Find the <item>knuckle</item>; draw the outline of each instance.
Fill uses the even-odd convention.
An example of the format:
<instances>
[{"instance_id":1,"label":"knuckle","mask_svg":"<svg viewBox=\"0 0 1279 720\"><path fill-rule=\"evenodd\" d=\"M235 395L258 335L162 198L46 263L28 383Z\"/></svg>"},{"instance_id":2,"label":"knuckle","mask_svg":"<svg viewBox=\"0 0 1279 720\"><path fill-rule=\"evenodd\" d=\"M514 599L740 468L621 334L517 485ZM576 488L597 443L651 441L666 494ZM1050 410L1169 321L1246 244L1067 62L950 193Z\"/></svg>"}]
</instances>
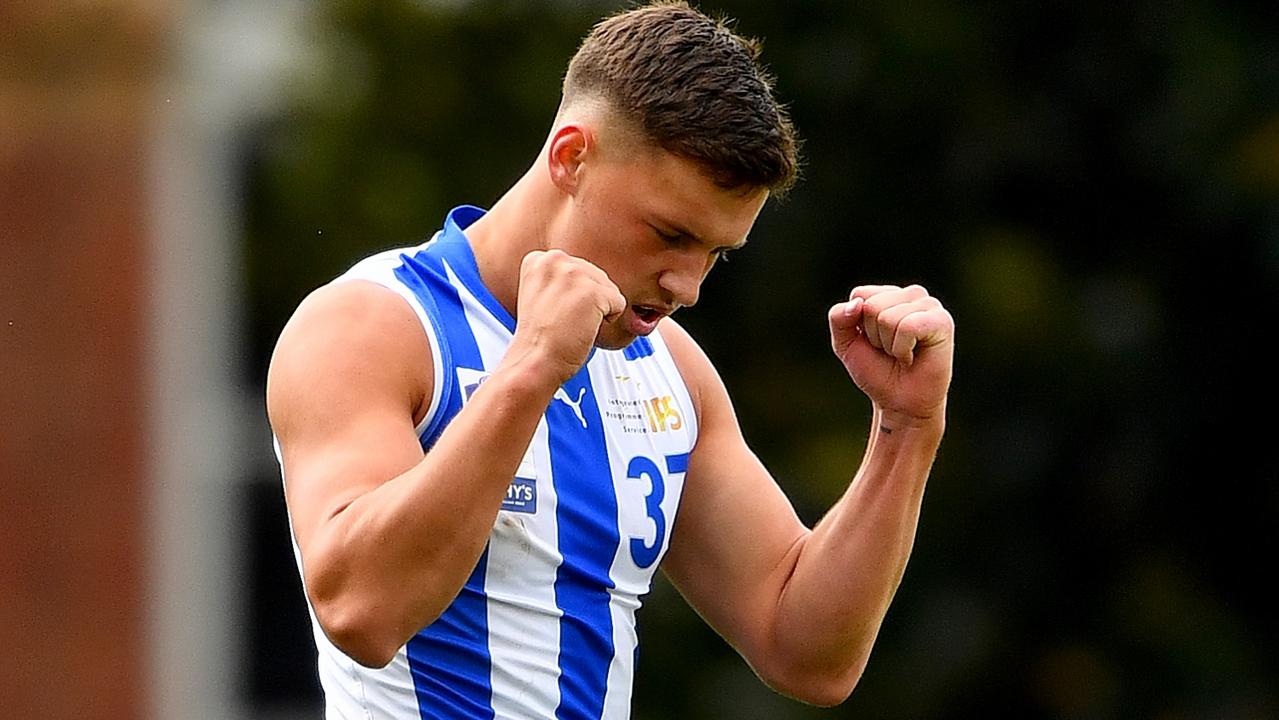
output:
<instances>
[{"instance_id":1,"label":"knuckle","mask_svg":"<svg viewBox=\"0 0 1279 720\"><path fill-rule=\"evenodd\" d=\"M539 266L546 272L553 275L561 272L566 263L568 256L561 251L555 249L546 251L539 251Z\"/></svg>"}]
</instances>

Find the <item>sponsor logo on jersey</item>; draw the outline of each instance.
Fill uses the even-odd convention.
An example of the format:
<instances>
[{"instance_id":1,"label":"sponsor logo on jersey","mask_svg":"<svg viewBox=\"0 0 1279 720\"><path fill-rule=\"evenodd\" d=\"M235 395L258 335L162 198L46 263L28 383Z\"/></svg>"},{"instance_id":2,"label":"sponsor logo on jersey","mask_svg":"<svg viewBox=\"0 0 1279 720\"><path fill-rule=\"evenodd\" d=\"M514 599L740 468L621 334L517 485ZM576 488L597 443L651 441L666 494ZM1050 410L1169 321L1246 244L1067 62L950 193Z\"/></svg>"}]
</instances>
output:
<instances>
[{"instance_id":1,"label":"sponsor logo on jersey","mask_svg":"<svg viewBox=\"0 0 1279 720\"><path fill-rule=\"evenodd\" d=\"M456 369L463 404L467 403L479 387L490 375L488 372L459 366Z\"/></svg>"},{"instance_id":2,"label":"sponsor logo on jersey","mask_svg":"<svg viewBox=\"0 0 1279 720\"><path fill-rule=\"evenodd\" d=\"M569 406L577 417L583 428L587 428L587 421L584 416L580 406L586 391L585 387L580 388L578 394L576 401L571 398L562 386L555 391L553 399L560 401Z\"/></svg>"},{"instance_id":3,"label":"sponsor logo on jersey","mask_svg":"<svg viewBox=\"0 0 1279 720\"><path fill-rule=\"evenodd\" d=\"M628 434L649 434L679 431L684 427L682 411L673 396L666 395L644 399L612 398L605 400L601 415L605 421L621 426L621 432Z\"/></svg>"},{"instance_id":4,"label":"sponsor logo on jersey","mask_svg":"<svg viewBox=\"0 0 1279 720\"><path fill-rule=\"evenodd\" d=\"M648 398L643 403L649 426L653 433L679 430L683 427L682 416L673 397L669 396Z\"/></svg>"},{"instance_id":5,"label":"sponsor logo on jersey","mask_svg":"<svg viewBox=\"0 0 1279 720\"><path fill-rule=\"evenodd\" d=\"M508 487L506 497L499 510L514 512L529 513L537 513L537 485L535 479L516 476Z\"/></svg>"}]
</instances>

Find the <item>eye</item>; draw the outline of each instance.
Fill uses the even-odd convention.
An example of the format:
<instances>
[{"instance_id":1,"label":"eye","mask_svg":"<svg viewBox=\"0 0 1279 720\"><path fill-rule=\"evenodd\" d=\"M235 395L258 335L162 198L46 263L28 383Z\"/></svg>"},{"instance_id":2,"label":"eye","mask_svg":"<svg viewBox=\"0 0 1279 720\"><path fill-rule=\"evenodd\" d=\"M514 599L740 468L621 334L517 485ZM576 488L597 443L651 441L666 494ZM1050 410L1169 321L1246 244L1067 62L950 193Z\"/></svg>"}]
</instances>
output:
<instances>
[{"instance_id":1,"label":"eye","mask_svg":"<svg viewBox=\"0 0 1279 720\"><path fill-rule=\"evenodd\" d=\"M727 256L738 248L727 247L723 247L715 250L713 254L716 262L728 263L729 258Z\"/></svg>"},{"instance_id":2,"label":"eye","mask_svg":"<svg viewBox=\"0 0 1279 720\"><path fill-rule=\"evenodd\" d=\"M677 243L683 239L683 235L679 233L674 233L666 232L655 226L651 226L655 234L667 242L672 244Z\"/></svg>"}]
</instances>

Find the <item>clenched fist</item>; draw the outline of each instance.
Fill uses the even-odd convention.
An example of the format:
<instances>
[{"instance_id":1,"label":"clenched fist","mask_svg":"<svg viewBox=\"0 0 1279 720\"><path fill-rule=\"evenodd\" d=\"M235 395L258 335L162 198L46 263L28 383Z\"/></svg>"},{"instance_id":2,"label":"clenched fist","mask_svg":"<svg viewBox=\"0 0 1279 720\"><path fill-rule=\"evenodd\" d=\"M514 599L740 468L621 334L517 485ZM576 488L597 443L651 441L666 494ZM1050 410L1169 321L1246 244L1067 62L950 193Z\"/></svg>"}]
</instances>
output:
<instances>
[{"instance_id":1,"label":"clenched fist","mask_svg":"<svg viewBox=\"0 0 1279 720\"><path fill-rule=\"evenodd\" d=\"M603 323L618 318L628 308L626 299L604 271L587 261L559 250L539 251L529 252L522 260L517 303L517 323L510 353L522 354L531 353L561 383L573 376L585 362Z\"/></svg>"},{"instance_id":2,"label":"clenched fist","mask_svg":"<svg viewBox=\"0 0 1279 720\"><path fill-rule=\"evenodd\" d=\"M829 312L832 347L856 384L875 404L897 422L914 423L939 421L943 418L953 362L954 320L939 301L918 285L904 287L875 285L857 287L850 293L849 300L834 305Z\"/></svg>"}]
</instances>

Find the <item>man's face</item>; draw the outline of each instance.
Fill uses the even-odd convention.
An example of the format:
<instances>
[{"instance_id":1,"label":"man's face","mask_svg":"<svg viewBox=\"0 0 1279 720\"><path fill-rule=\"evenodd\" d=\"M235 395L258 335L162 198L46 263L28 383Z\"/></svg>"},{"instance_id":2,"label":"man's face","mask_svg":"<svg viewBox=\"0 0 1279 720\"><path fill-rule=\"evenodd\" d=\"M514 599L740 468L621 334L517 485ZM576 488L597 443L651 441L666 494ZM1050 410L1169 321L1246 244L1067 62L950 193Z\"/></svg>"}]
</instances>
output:
<instances>
[{"instance_id":1,"label":"man's face","mask_svg":"<svg viewBox=\"0 0 1279 720\"><path fill-rule=\"evenodd\" d=\"M586 162L562 233L553 240L554 246L589 261L603 269L627 299L628 308L619 318L602 324L596 346L615 350L629 345L637 336L649 334L663 317L697 301L701 283L722 253L742 246L769 193L762 188L744 192L720 188L695 163L659 149L646 147L606 155L597 154Z\"/></svg>"}]
</instances>

